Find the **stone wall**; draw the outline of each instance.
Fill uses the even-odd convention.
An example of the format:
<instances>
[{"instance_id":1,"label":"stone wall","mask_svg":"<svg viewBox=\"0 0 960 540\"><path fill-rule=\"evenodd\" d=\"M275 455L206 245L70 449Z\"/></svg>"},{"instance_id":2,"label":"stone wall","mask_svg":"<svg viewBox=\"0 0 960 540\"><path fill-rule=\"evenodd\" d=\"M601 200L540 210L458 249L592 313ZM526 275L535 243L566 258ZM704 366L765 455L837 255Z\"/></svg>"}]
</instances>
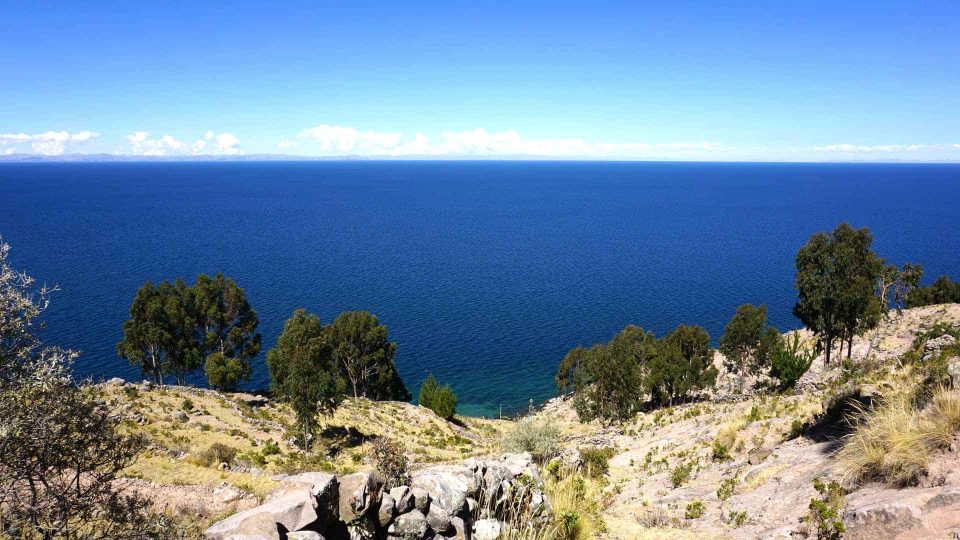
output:
<instances>
[{"instance_id":1,"label":"stone wall","mask_svg":"<svg viewBox=\"0 0 960 540\"><path fill-rule=\"evenodd\" d=\"M506 454L497 459L486 460L470 459L458 465L439 465L418 470L411 475L409 484L386 489L378 472L366 471L337 477L331 474L310 472L282 478L280 487L261 505L234 515L211 526L204 534L208 540L295 540L385 539L408 540L451 538L466 540L495 540L508 525L511 516L520 513L526 527L549 520L552 510L544 494L539 471L528 454Z\"/></svg>"}]
</instances>

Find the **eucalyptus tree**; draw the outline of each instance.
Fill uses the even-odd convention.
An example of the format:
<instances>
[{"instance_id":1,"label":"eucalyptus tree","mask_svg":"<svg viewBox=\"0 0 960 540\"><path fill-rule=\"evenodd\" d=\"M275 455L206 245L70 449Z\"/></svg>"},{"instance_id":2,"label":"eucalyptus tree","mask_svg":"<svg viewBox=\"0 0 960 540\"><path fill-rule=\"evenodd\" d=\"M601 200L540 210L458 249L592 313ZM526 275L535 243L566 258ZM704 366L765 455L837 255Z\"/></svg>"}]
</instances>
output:
<instances>
[{"instance_id":1,"label":"eucalyptus tree","mask_svg":"<svg viewBox=\"0 0 960 540\"><path fill-rule=\"evenodd\" d=\"M261 335L257 332L258 316L249 303L244 290L236 285L234 280L218 272L213 278L201 273L192 287L196 327L208 365L205 370L211 386L229 389L233 387L241 380L249 378L252 371L251 361L261 350Z\"/></svg>"},{"instance_id":2,"label":"eucalyptus tree","mask_svg":"<svg viewBox=\"0 0 960 540\"><path fill-rule=\"evenodd\" d=\"M397 348L396 343L389 341L388 328L380 324L376 316L366 311L342 312L327 329L330 343L333 348L333 356L340 366L343 376L348 380L354 397L364 397L375 400L392 400L409 401L411 397L397 372L394 360Z\"/></svg>"},{"instance_id":3,"label":"eucalyptus tree","mask_svg":"<svg viewBox=\"0 0 960 540\"><path fill-rule=\"evenodd\" d=\"M767 324L767 311L765 305L755 306L751 304L744 304L737 308L734 315L726 326L719 342L719 351L724 354L726 368L731 372L738 373L741 377L751 374L758 374L764 371L769 365L771 349L774 339L779 337L779 333Z\"/></svg>"},{"instance_id":4,"label":"eucalyptus tree","mask_svg":"<svg viewBox=\"0 0 960 540\"><path fill-rule=\"evenodd\" d=\"M316 414L332 412L343 401L346 386L337 363L333 356L333 348L328 339L328 332L323 328L317 315L298 308L286 322L274 348L268 350L266 360L271 380L270 384L273 394L278 398L289 403L297 418L297 436L303 448L309 448L312 435L317 425Z\"/></svg>"},{"instance_id":5,"label":"eucalyptus tree","mask_svg":"<svg viewBox=\"0 0 960 540\"><path fill-rule=\"evenodd\" d=\"M879 322L879 301L875 294L875 287L882 270L882 261L870 248L873 239L868 229L853 229L848 223L842 223L829 234L817 233L797 252L796 263L797 271L795 282L798 293L798 300L794 308L794 314L818 336L821 347L826 351L825 362L830 362L834 340L846 341L848 358L851 352L850 346L854 336L876 326Z\"/></svg>"}]
</instances>

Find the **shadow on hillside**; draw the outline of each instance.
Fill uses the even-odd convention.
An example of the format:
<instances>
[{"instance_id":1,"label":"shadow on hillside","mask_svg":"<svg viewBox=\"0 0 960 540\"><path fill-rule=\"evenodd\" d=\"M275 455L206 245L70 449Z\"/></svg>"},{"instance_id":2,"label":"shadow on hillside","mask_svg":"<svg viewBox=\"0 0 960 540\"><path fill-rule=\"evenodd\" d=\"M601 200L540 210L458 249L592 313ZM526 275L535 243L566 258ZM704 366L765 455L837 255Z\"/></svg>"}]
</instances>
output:
<instances>
[{"instance_id":1,"label":"shadow on hillside","mask_svg":"<svg viewBox=\"0 0 960 540\"><path fill-rule=\"evenodd\" d=\"M324 429L320 432L320 436L327 444L328 450L328 454L332 459L344 450L360 446L369 436L353 427L335 426L331 426Z\"/></svg>"},{"instance_id":2,"label":"shadow on hillside","mask_svg":"<svg viewBox=\"0 0 960 540\"><path fill-rule=\"evenodd\" d=\"M843 439L854 431L854 427L851 421L859 411L870 409L874 400L869 396L861 396L858 390L850 390L834 395L825 406L826 411L811 424L804 429L803 436L818 443L828 443L823 451L830 453L837 451L843 445Z\"/></svg>"}]
</instances>

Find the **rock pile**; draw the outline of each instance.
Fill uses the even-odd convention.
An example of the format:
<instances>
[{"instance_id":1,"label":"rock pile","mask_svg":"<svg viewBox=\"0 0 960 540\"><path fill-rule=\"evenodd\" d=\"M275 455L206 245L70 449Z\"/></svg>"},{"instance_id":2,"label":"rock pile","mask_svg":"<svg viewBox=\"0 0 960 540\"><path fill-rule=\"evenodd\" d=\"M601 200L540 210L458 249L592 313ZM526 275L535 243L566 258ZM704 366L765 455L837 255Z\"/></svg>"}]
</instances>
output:
<instances>
[{"instance_id":1,"label":"rock pile","mask_svg":"<svg viewBox=\"0 0 960 540\"><path fill-rule=\"evenodd\" d=\"M426 468L412 474L409 484L385 489L381 476L372 470L337 477L331 474L309 472L283 478L280 487L264 504L236 514L211 526L204 534L208 540L331 540L348 539L418 540L430 538L448 538L462 540L495 540L506 527L511 514L522 511L526 525L549 519L552 509L543 492L543 486L538 469L528 454L507 454L496 460L470 459L458 465L439 465Z\"/></svg>"}]
</instances>

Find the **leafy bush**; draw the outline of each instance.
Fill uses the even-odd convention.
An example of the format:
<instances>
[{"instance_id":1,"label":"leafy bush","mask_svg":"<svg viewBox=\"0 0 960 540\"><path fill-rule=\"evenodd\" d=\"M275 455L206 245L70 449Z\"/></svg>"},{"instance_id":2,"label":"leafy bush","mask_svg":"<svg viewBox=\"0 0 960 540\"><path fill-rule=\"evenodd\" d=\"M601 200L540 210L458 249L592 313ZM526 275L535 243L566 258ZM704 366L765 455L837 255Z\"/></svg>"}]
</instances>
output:
<instances>
[{"instance_id":1,"label":"leafy bush","mask_svg":"<svg viewBox=\"0 0 960 540\"><path fill-rule=\"evenodd\" d=\"M213 443L211 446L197 455L197 460L202 464L208 467L217 467L220 463L232 464L238 452L235 448L219 443Z\"/></svg>"},{"instance_id":2,"label":"leafy bush","mask_svg":"<svg viewBox=\"0 0 960 540\"><path fill-rule=\"evenodd\" d=\"M560 431L549 417L531 416L523 418L516 423L513 429L508 431L504 436L501 444L505 451L518 453L527 452L539 463L545 463L560 453Z\"/></svg>"},{"instance_id":3,"label":"leafy bush","mask_svg":"<svg viewBox=\"0 0 960 540\"><path fill-rule=\"evenodd\" d=\"M746 523L748 515L746 511L731 511L728 520L730 524L734 526L734 528L738 528L742 526Z\"/></svg>"},{"instance_id":4,"label":"leafy bush","mask_svg":"<svg viewBox=\"0 0 960 540\"><path fill-rule=\"evenodd\" d=\"M675 467L671 473L671 483L674 488L677 488L685 483L690 479L693 463L688 461L687 463L683 463Z\"/></svg>"},{"instance_id":5,"label":"leafy bush","mask_svg":"<svg viewBox=\"0 0 960 540\"><path fill-rule=\"evenodd\" d=\"M609 469L609 460L614 454L614 449L607 447L583 447L579 449L580 456L585 470L591 478L596 478L605 475Z\"/></svg>"},{"instance_id":6,"label":"leafy bush","mask_svg":"<svg viewBox=\"0 0 960 540\"><path fill-rule=\"evenodd\" d=\"M711 456L714 462L718 462L727 461L732 459L729 447L720 440L718 439L712 443L712 452Z\"/></svg>"},{"instance_id":7,"label":"leafy bush","mask_svg":"<svg viewBox=\"0 0 960 540\"><path fill-rule=\"evenodd\" d=\"M825 484L817 477L813 482L814 487L821 497L811 499L809 506L809 513L805 519L812 528L814 528L818 539L823 540L839 540L845 532L845 528L840 518L840 513L844 504L845 492L835 480Z\"/></svg>"},{"instance_id":8,"label":"leafy bush","mask_svg":"<svg viewBox=\"0 0 960 540\"><path fill-rule=\"evenodd\" d=\"M206 360L205 371L209 385L213 388L218 390L227 391L235 389L240 381L248 379L252 371L249 359L245 358L232 358L218 352L210 355Z\"/></svg>"},{"instance_id":9,"label":"leafy bush","mask_svg":"<svg viewBox=\"0 0 960 540\"><path fill-rule=\"evenodd\" d=\"M776 341L771 354L771 376L777 379L782 390L793 388L796 383L807 371L815 358L817 353L815 348L801 348L799 332L794 332L791 338Z\"/></svg>"},{"instance_id":10,"label":"leafy bush","mask_svg":"<svg viewBox=\"0 0 960 540\"><path fill-rule=\"evenodd\" d=\"M686 506L685 513L685 519L697 519L701 517L705 512L705 504L701 501L697 500L690 503Z\"/></svg>"},{"instance_id":11,"label":"leafy bush","mask_svg":"<svg viewBox=\"0 0 960 540\"><path fill-rule=\"evenodd\" d=\"M188 412L193 410L194 409L194 405L193 401L189 398L185 398L182 402L181 407L181 409Z\"/></svg>"},{"instance_id":12,"label":"leafy bush","mask_svg":"<svg viewBox=\"0 0 960 540\"><path fill-rule=\"evenodd\" d=\"M445 420L452 420L456 412L456 408L458 400L456 396L449 385L441 386L431 373L421 386L418 398L419 404L431 410Z\"/></svg>"},{"instance_id":13,"label":"leafy bush","mask_svg":"<svg viewBox=\"0 0 960 540\"><path fill-rule=\"evenodd\" d=\"M725 501L733 495L737 485L739 484L739 477L732 477L722 480L716 492L717 496L720 501Z\"/></svg>"},{"instance_id":14,"label":"leafy bush","mask_svg":"<svg viewBox=\"0 0 960 540\"><path fill-rule=\"evenodd\" d=\"M385 437L379 437L373 443L369 451L369 455L377 470L384 479L386 489L404 485L409 481L409 463L403 447L398 443Z\"/></svg>"}]
</instances>

